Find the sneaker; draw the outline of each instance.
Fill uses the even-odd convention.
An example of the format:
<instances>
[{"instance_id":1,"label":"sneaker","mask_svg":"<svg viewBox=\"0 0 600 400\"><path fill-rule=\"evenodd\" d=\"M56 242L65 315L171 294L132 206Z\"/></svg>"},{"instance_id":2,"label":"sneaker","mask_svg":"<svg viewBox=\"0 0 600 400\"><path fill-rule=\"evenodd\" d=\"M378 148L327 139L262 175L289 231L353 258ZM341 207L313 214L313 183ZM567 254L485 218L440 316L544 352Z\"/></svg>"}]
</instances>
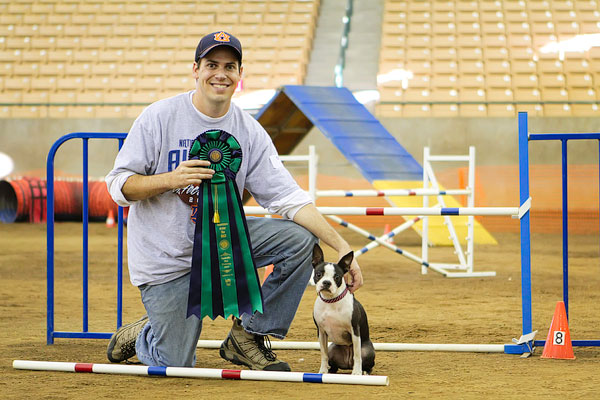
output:
<instances>
[{"instance_id":1,"label":"sneaker","mask_svg":"<svg viewBox=\"0 0 600 400\"><path fill-rule=\"evenodd\" d=\"M113 334L108 345L107 352L108 360L114 363L118 363L126 360L136 355L135 347L137 338L142 329L148 321L147 315L146 315L137 321L123 326L117 330L115 334Z\"/></svg>"},{"instance_id":2,"label":"sneaker","mask_svg":"<svg viewBox=\"0 0 600 400\"><path fill-rule=\"evenodd\" d=\"M278 360L275 353L271 351L270 341L268 336L255 335L247 332L244 330L239 319L234 318L233 326L230 332L220 348L220 356L224 359L238 365L244 365L253 370L280 371L291 371L290 366L285 362Z\"/></svg>"}]
</instances>

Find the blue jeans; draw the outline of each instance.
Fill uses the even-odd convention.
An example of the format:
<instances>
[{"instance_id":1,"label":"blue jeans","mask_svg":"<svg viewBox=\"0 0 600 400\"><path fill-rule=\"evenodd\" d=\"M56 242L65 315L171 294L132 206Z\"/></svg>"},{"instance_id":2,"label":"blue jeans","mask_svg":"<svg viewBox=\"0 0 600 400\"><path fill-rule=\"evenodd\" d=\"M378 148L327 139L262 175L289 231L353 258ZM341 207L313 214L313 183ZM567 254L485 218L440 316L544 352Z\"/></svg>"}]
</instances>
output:
<instances>
[{"instance_id":1,"label":"blue jeans","mask_svg":"<svg viewBox=\"0 0 600 400\"><path fill-rule=\"evenodd\" d=\"M312 271L312 251L317 239L313 234L292 221L279 219L248 217L247 221L256 267L274 264L274 269L262 286L264 314L242 315L242 325L246 331L257 334L273 336L280 339L284 338L294 317ZM136 351L138 359L144 364L152 366L178 366L193 367L195 363L195 351L202 327L202 321L195 316L186 319L190 273L177 279L160 285L143 285L139 287L143 303L149 318L149 323L145 325L136 342Z\"/></svg>"}]
</instances>

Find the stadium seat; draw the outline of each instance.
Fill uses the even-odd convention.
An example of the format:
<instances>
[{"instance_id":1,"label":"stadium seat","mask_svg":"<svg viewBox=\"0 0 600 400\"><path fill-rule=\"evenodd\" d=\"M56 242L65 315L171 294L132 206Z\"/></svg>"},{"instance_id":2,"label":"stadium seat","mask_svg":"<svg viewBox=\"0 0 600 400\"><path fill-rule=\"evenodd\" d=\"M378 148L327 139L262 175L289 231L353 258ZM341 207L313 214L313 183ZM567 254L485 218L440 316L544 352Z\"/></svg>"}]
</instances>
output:
<instances>
[{"instance_id":1,"label":"stadium seat","mask_svg":"<svg viewBox=\"0 0 600 400\"><path fill-rule=\"evenodd\" d=\"M487 107L487 116L492 117L515 117L515 107L511 104L489 104Z\"/></svg>"},{"instance_id":2,"label":"stadium seat","mask_svg":"<svg viewBox=\"0 0 600 400\"><path fill-rule=\"evenodd\" d=\"M239 36L244 44L246 70L260 64L271 76L259 75L246 77L245 90L273 88L286 83L302 83L306 74L320 1L249 0L159 1L118 0L104 1L67 0L63 1L2 1L0 19L0 93L3 98L14 98L14 91L23 90L25 94L64 91L122 90L133 77L135 90L152 90L151 82L159 78L159 87L154 87L155 93L171 93L181 80L189 79L195 43L201 35L212 30L225 29ZM491 93L496 98L510 89L514 101L589 101L576 99L595 99L600 83L600 48L578 53L565 53L561 60L557 53L543 53L538 50L548 42L566 39L582 33L600 33L600 9L597 1L494 0L424 1L402 1L384 0L379 74L402 68L413 71L415 78L409 81L409 92L403 91L399 81L380 85L380 90L401 91L402 96L382 95L382 98L412 97L411 86L418 93L428 89L425 105L453 89L459 98L474 89L485 90L488 102ZM418 115L507 115L519 109L508 110L484 104L484 109L437 107L433 104L419 111ZM581 115L586 112L598 112L593 107L559 107L559 115ZM49 111L20 109L18 115L56 115ZM413 108L387 109L386 113L408 115ZM114 110L93 109L83 115L115 114ZM541 116L556 108L544 106L532 111ZM76 109L65 109L61 115L72 113ZM508 82L501 79L506 75L512 77Z\"/></svg>"},{"instance_id":3,"label":"stadium seat","mask_svg":"<svg viewBox=\"0 0 600 400\"><path fill-rule=\"evenodd\" d=\"M402 117L402 108L400 105L396 105L378 104L376 108L376 112L379 117L390 118L398 118Z\"/></svg>"},{"instance_id":4,"label":"stadium seat","mask_svg":"<svg viewBox=\"0 0 600 400\"><path fill-rule=\"evenodd\" d=\"M433 104L431 108L431 112L432 116L437 117L455 117L459 115L459 109L457 104Z\"/></svg>"},{"instance_id":5,"label":"stadium seat","mask_svg":"<svg viewBox=\"0 0 600 400\"><path fill-rule=\"evenodd\" d=\"M459 115L463 117L487 117L487 108L485 104L460 104L459 107Z\"/></svg>"},{"instance_id":6,"label":"stadium seat","mask_svg":"<svg viewBox=\"0 0 600 400\"><path fill-rule=\"evenodd\" d=\"M264 89L287 83L301 84L304 78L316 22L319 0L309 0L297 2L241 0L227 3L223 9L224 0L185 1L181 2L124 0L90 2L83 0L31 2L7 2L0 17L0 59L3 65L0 71L2 98L15 99L11 94L15 90L35 91L78 90L87 95L95 90L105 91L122 90L130 85L139 90L155 89L155 93L167 93L181 87L180 83L190 79L195 43L201 36L212 30L224 29L241 36L246 56L244 61L247 66L272 60L272 73L281 76L261 77L255 86ZM83 110L83 115L105 116L126 115L129 110L65 108L50 114L64 116ZM43 115L41 110L20 109L17 113L2 112L2 115ZM283 63L276 69L278 58ZM251 77L248 86L253 86Z\"/></svg>"},{"instance_id":7,"label":"stadium seat","mask_svg":"<svg viewBox=\"0 0 600 400\"><path fill-rule=\"evenodd\" d=\"M524 105L535 115L595 115L598 107L594 104L569 104L568 101L595 101L600 86L600 49L594 48L581 53L570 52L563 55L539 52L540 48L550 42L570 38L579 33L600 33L600 12L596 1L572 2L567 1L551 2L540 0L525 1L435 2L407 2L403 5L387 0L385 6L382 35L380 73L389 72L393 67L406 69L415 72L420 63L432 63L426 73L431 74L431 88L454 88L459 94L459 98L476 98L477 89L484 90L487 101L498 99L517 102L512 108L497 104L481 107L459 107L458 114L465 116L512 116ZM435 101L429 109L433 116L452 113L444 107L435 107ZM411 84L417 94L423 85L422 81L413 79L404 94L412 93ZM399 98L388 94L395 92L393 83L385 83L387 98ZM452 75L459 76L453 87L448 86ZM429 99L438 97L438 93L432 90ZM517 104L540 100L540 104ZM542 104L545 100L559 104ZM401 82L396 82L396 87L400 88ZM429 33L427 24L431 24Z\"/></svg>"}]
</instances>

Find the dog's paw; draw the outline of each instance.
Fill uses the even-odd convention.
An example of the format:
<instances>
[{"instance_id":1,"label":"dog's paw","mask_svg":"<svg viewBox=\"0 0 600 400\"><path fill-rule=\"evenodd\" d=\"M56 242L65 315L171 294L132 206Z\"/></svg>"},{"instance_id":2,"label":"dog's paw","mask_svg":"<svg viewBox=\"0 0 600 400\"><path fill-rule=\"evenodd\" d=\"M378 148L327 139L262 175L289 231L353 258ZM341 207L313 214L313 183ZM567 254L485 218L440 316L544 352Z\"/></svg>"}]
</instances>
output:
<instances>
[{"instance_id":1,"label":"dog's paw","mask_svg":"<svg viewBox=\"0 0 600 400\"><path fill-rule=\"evenodd\" d=\"M320 365L319 374L324 374L328 373L328 361L323 359Z\"/></svg>"}]
</instances>

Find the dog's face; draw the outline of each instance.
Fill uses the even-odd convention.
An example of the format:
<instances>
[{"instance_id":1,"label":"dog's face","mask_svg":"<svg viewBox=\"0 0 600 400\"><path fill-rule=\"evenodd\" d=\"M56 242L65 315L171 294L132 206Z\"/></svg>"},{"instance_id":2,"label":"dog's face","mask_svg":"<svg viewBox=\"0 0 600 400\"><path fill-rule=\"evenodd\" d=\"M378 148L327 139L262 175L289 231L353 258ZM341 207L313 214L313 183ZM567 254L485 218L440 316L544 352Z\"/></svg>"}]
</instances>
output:
<instances>
[{"instance_id":1,"label":"dog's face","mask_svg":"<svg viewBox=\"0 0 600 400\"><path fill-rule=\"evenodd\" d=\"M313 279L318 293L324 292L330 296L334 296L340 293L346 286L343 276L348 272L353 259L353 252L350 252L343 257L337 264L325 262L322 250L318 244L315 244L313 252L312 264L314 269Z\"/></svg>"}]
</instances>

